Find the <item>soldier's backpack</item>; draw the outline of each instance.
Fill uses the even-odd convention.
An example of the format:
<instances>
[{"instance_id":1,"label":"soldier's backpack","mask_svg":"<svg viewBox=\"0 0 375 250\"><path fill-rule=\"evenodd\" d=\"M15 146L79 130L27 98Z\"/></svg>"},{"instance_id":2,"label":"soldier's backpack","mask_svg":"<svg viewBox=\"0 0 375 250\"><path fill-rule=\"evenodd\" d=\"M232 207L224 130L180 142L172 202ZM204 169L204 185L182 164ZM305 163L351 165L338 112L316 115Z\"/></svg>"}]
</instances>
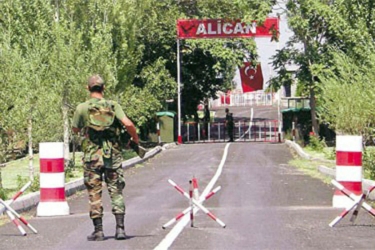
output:
<instances>
[{"instance_id":1,"label":"soldier's backpack","mask_svg":"<svg viewBox=\"0 0 375 250\"><path fill-rule=\"evenodd\" d=\"M109 128L110 128L114 121L115 117L114 107L113 106L111 102L104 99L102 99L97 102L89 102L88 115L88 127L91 128L96 131L104 131Z\"/></svg>"}]
</instances>

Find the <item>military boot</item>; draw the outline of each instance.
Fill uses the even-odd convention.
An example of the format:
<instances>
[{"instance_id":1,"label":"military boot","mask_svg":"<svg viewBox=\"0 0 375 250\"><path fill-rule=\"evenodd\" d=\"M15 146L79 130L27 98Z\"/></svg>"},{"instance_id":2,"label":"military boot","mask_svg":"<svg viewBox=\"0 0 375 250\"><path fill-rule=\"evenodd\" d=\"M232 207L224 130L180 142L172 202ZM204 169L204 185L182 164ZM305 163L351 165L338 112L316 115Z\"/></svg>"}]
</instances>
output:
<instances>
[{"instance_id":1,"label":"military boot","mask_svg":"<svg viewBox=\"0 0 375 250\"><path fill-rule=\"evenodd\" d=\"M102 218L96 218L92 220L95 228L93 233L91 235L87 236L87 240L90 241L103 241L104 239L103 227L102 222Z\"/></svg>"},{"instance_id":2,"label":"military boot","mask_svg":"<svg viewBox=\"0 0 375 250\"><path fill-rule=\"evenodd\" d=\"M118 240L125 240L127 237L125 233L124 218L124 214L115 214L116 222L116 228L115 239Z\"/></svg>"}]
</instances>

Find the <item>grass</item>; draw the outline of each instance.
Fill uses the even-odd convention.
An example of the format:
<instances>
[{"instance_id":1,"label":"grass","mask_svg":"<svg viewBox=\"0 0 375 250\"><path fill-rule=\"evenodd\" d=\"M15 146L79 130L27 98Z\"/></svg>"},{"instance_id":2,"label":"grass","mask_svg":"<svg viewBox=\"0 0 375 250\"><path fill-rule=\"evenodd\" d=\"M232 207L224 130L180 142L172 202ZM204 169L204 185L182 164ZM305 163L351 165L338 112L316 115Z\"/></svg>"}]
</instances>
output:
<instances>
[{"instance_id":1,"label":"grass","mask_svg":"<svg viewBox=\"0 0 375 250\"><path fill-rule=\"evenodd\" d=\"M6 166L0 169L3 189L3 198L8 199L12 197L21 187L29 181L29 161L28 156L20 159L8 162ZM82 160L82 152L76 152L75 156L75 160L74 164L65 171L65 181L66 183L83 177ZM35 184L37 187L26 189L25 194L32 192L32 189L39 189L39 183L36 182L38 181L40 172L39 155L35 153L33 160L33 167L35 182L33 185ZM125 150L123 153L124 160L130 159L138 155L134 151L130 150ZM72 159L72 153L71 156Z\"/></svg>"},{"instance_id":2,"label":"grass","mask_svg":"<svg viewBox=\"0 0 375 250\"><path fill-rule=\"evenodd\" d=\"M320 179L321 180L325 183L329 184L332 178L320 172L318 169L319 166L322 165L320 162L312 161L305 159L301 158L298 156L294 156L294 160L289 161L289 165L293 166L299 169L303 172L314 178Z\"/></svg>"},{"instance_id":3,"label":"grass","mask_svg":"<svg viewBox=\"0 0 375 250\"><path fill-rule=\"evenodd\" d=\"M16 189L18 186L17 179L22 178L22 179L27 178L28 180L30 171L28 166L29 162L28 156L20 159L7 163L6 167L1 169L2 177L2 184L5 189ZM66 177L66 181L69 181L80 173L83 173L80 170L82 165L81 161L82 153L76 153L75 158L75 166L73 170L72 169L72 174ZM39 156L38 154L35 154L33 160L33 166L34 176L39 176L40 171Z\"/></svg>"},{"instance_id":4,"label":"grass","mask_svg":"<svg viewBox=\"0 0 375 250\"><path fill-rule=\"evenodd\" d=\"M328 162L334 160L331 156L334 156L334 148L330 147L325 147L322 151L318 151L313 149L309 147L306 147L302 149L309 155L313 158L317 159L321 159L323 161L311 160L305 159L300 157L293 149L292 151L293 159L288 164L297 168L314 178L320 179L325 183L329 184L332 178L324 174L319 171L318 167L324 165L322 166L328 167L334 169L335 167L335 162Z\"/></svg>"},{"instance_id":5,"label":"grass","mask_svg":"<svg viewBox=\"0 0 375 250\"><path fill-rule=\"evenodd\" d=\"M316 158L324 160L335 160L335 155L334 148L332 147L324 147L322 151L317 151L309 147L306 147L302 149L308 154L314 158Z\"/></svg>"},{"instance_id":6,"label":"grass","mask_svg":"<svg viewBox=\"0 0 375 250\"><path fill-rule=\"evenodd\" d=\"M333 147L326 147L321 151L317 151L309 147L306 147L302 149L315 160L310 160L304 159L300 157L293 151L294 159L289 162L289 164L298 168L302 170L310 175L314 177L321 177L325 175L319 173L318 167L322 165L326 167L334 169L336 167L335 158L335 153ZM364 178L372 181L374 173L373 169L375 168L375 163L373 160L370 162L366 161L364 157L362 161L363 174ZM375 154L375 147L367 147L366 150L374 152L374 154L369 156L372 160ZM319 159L323 161L317 161L316 159Z\"/></svg>"}]
</instances>

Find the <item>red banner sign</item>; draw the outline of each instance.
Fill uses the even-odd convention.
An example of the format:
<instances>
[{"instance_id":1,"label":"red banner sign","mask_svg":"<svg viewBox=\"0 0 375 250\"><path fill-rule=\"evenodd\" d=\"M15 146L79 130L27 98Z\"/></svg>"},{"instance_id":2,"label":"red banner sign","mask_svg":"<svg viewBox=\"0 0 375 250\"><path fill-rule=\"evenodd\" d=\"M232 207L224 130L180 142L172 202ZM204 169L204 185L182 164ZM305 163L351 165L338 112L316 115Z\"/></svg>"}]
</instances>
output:
<instances>
[{"instance_id":1,"label":"red banner sign","mask_svg":"<svg viewBox=\"0 0 375 250\"><path fill-rule=\"evenodd\" d=\"M267 18L263 24L259 25L255 22L249 24L238 21L231 21L220 19L209 19L199 20L195 19L185 20L177 20L177 34L178 38L183 39L216 38L235 38L258 37L269 37L273 36L279 32L279 22L278 18Z\"/></svg>"}]
</instances>

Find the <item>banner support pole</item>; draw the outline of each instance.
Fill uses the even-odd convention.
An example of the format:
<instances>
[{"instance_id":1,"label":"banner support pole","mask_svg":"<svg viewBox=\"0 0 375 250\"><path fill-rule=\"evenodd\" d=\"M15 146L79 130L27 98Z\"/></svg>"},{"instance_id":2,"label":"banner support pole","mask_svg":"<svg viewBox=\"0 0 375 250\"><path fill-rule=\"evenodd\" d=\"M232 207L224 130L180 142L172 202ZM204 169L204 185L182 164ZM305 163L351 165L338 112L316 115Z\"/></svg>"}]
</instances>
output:
<instances>
[{"instance_id":1,"label":"banner support pole","mask_svg":"<svg viewBox=\"0 0 375 250\"><path fill-rule=\"evenodd\" d=\"M181 75L180 68L180 39L177 38L177 73L178 95L178 143L181 144L182 144L181 130L181 82L180 73Z\"/></svg>"}]
</instances>

